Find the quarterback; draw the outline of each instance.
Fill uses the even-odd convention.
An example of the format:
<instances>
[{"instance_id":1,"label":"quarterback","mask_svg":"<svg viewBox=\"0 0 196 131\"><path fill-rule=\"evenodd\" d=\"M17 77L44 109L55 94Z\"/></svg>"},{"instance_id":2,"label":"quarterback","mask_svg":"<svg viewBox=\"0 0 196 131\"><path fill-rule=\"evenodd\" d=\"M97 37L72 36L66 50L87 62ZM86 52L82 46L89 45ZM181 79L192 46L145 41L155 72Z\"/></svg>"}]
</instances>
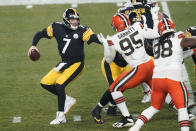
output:
<instances>
[{"instance_id":1,"label":"quarterback","mask_svg":"<svg viewBox=\"0 0 196 131\"><path fill-rule=\"evenodd\" d=\"M98 39L96 33L95 35L91 29L91 28L81 25L80 24L80 18L79 14L76 9L72 8L67 8L63 13L62 18L63 16L63 21L61 22L54 22L46 28L36 33L33 39L32 45L29 50L28 55L31 55L31 50L34 49L38 51L38 48L36 47L38 43L41 38L46 38L50 39L54 37L55 38L57 42L57 46L61 60L53 69L51 69L49 73L42 78L41 82L41 86L53 94L57 96L58 100L58 110L56 114L56 118L52 121L51 120L50 124L56 124L65 123L66 119L64 113L68 112L67 111L66 106L66 101L65 87L82 73L85 67L84 58L85 58L84 53L84 42L88 42L86 43L89 44L93 42L100 43Z\"/></svg>"}]
</instances>

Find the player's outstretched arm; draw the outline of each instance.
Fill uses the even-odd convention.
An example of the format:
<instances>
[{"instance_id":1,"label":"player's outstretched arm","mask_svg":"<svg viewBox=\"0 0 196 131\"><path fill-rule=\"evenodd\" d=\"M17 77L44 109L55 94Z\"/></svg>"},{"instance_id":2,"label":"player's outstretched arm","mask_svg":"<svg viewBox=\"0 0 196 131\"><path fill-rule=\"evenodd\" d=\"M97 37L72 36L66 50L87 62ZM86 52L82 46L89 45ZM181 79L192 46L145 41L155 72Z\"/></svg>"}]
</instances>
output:
<instances>
[{"instance_id":1,"label":"player's outstretched arm","mask_svg":"<svg viewBox=\"0 0 196 131\"><path fill-rule=\"evenodd\" d=\"M92 44L90 43L94 42L98 44L102 44L99 40L96 34L92 34L90 37L90 38L87 43L88 44Z\"/></svg>"},{"instance_id":2,"label":"player's outstretched arm","mask_svg":"<svg viewBox=\"0 0 196 131\"><path fill-rule=\"evenodd\" d=\"M116 55L116 52L113 46L113 44L111 44L112 42L111 40L109 44L108 41L108 40L104 38L105 37L101 34L103 33L101 33L97 35L100 42L103 44L104 48L104 56L106 60L107 63L111 63L114 59Z\"/></svg>"},{"instance_id":3,"label":"player's outstretched arm","mask_svg":"<svg viewBox=\"0 0 196 131\"><path fill-rule=\"evenodd\" d=\"M196 38L183 38L181 42L181 46L182 48L191 47L196 48Z\"/></svg>"}]
</instances>

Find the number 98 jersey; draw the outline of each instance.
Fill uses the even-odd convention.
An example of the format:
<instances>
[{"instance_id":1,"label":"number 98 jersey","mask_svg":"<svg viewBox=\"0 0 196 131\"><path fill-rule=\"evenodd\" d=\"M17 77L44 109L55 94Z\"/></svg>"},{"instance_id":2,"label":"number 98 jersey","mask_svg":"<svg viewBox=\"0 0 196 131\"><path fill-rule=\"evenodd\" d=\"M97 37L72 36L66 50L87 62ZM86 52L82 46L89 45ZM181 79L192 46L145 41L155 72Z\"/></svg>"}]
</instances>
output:
<instances>
[{"instance_id":1,"label":"number 98 jersey","mask_svg":"<svg viewBox=\"0 0 196 131\"><path fill-rule=\"evenodd\" d=\"M150 60L151 59L149 55L146 52L144 46L144 38L141 33L142 31L141 27L140 27L139 23L135 23L135 24L129 27L125 30L107 38L109 44L109 46L111 42L113 46L114 45L115 50L121 54L128 64L132 67L134 67L138 65L146 62Z\"/></svg>"},{"instance_id":2,"label":"number 98 jersey","mask_svg":"<svg viewBox=\"0 0 196 131\"><path fill-rule=\"evenodd\" d=\"M179 32L171 34L169 37L168 37L162 40L160 39L155 40L154 44L153 42L154 61L154 71L153 78L169 78L176 81L183 81L181 71L183 60L183 50L180 44L183 37L184 37L183 32Z\"/></svg>"},{"instance_id":3,"label":"number 98 jersey","mask_svg":"<svg viewBox=\"0 0 196 131\"><path fill-rule=\"evenodd\" d=\"M87 42L90 38L93 33L93 32L90 28L80 25L77 30L72 30L66 27L63 23L59 22L54 22L46 29L48 37L50 38L55 37L56 40L58 44L58 48L59 54L61 57L62 61L67 63L70 64L81 61L84 61L84 42Z\"/></svg>"}]
</instances>

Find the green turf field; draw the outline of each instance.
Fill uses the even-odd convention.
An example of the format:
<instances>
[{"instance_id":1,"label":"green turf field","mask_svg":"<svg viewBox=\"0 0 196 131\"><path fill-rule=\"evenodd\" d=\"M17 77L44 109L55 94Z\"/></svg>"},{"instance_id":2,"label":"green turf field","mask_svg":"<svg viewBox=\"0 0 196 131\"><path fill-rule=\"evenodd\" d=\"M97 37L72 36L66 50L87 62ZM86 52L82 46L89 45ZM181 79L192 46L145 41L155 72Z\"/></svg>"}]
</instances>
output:
<instances>
[{"instance_id":1,"label":"green turf field","mask_svg":"<svg viewBox=\"0 0 196 131\"><path fill-rule=\"evenodd\" d=\"M67 94L77 98L77 103L66 116L67 120L66 124L55 126L50 126L49 122L55 118L55 113L57 110L57 97L50 94L39 85L41 78L51 69L55 66L60 59L57 51L55 38L52 40L42 39L39 43L38 47L41 53L41 58L39 61L35 62L30 61L27 55L28 48L30 47L34 34L38 31L46 27L54 21L61 21L62 12L71 5L42 5L40 6L35 6L31 9L26 9L25 6L18 6L0 7L0 74L0 131L58 131L62 130L69 131L124 131L128 129L113 129L111 124L121 119L118 117L110 117L102 113L102 116L105 122L103 125L96 125L92 119L90 113L92 109L96 104L106 89L108 88L104 78L101 72L100 64L103 56L103 47L93 44L85 47L86 55L86 69L82 75L75 81L69 85L66 89ZM81 24L90 26L95 33L103 32L104 35L113 33L110 25L112 16L116 12L118 8L115 4L81 4L78 8L81 18ZM188 27L195 24L196 19L195 15L196 9L196 2L168 2L172 17L176 25L177 29L183 31ZM169 109L167 105L164 105L162 111L158 114L141 129L141 131L178 131L180 130L177 124L177 113L171 109ZM125 95L127 99L127 104L131 113L139 114L151 104L141 104L140 102L143 97L142 89L139 87L134 89L126 91ZM186 60L186 61L189 74L193 88L196 89L196 82L194 79L193 64L190 58ZM16 116L22 116L22 123L13 124L12 120ZM82 121L77 122L73 122L73 116L80 114ZM193 125L190 131L194 130Z\"/></svg>"}]
</instances>

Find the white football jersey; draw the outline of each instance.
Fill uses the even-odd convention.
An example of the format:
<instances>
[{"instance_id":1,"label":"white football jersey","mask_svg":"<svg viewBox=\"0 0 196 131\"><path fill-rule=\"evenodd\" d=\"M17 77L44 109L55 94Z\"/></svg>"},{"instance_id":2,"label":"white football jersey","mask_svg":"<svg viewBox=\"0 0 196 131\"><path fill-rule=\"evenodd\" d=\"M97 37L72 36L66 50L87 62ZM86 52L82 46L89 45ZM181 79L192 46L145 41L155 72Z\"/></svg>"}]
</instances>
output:
<instances>
[{"instance_id":1,"label":"white football jersey","mask_svg":"<svg viewBox=\"0 0 196 131\"><path fill-rule=\"evenodd\" d=\"M180 44L182 39L183 32L180 31L180 32L175 33L168 38L160 42L160 40L158 40L153 43L154 59L154 65L155 65L153 73L153 78L168 78L177 81L183 81L182 76L182 72L183 54L183 50Z\"/></svg>"},{"instance_id":2,"label":"white football jersey","mask_svg":"<svg viewBox=\"0 0 196 131\"><path fill-rule=\"evenodd\" d=\"M144 39L146 36L150 36L154 34L149 35L149 31L147 35L146 32L142 29L140 24L138 23L136 23L131 26L127 28L127 29L112 36L108 37L107 38L108 41L113 41L110 43L112 43L116 51L119 52L131 67L134 67L138 65L146 62L150 60L151 59L149 55L146 52L144 46Z\"/></svg>"}]
</instances>

